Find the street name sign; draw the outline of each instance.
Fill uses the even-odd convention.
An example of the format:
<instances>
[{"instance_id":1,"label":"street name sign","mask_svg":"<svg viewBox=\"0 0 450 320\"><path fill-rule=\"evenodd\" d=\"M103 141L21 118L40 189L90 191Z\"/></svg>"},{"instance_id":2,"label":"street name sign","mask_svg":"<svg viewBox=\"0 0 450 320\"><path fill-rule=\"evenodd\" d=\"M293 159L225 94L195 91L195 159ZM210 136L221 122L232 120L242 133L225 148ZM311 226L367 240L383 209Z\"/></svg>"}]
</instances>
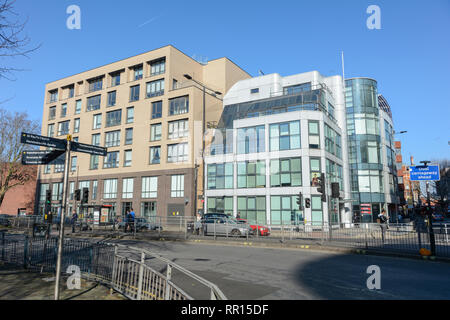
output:
<instances>
[{"instance_id":1,"label":"street name sign","mask_svg":"<svg viewBox=\"0 0 450 320\"><path fill-rule=\"evenodd\" d=\"M67 140L59 139L48 137L32 134L26 133L22 133L21 136L21 143L39 146L46 147L63 150L66 150L67 144Z\"/></svg>"},{"instance_id":2,"label":"street name sign","mask_svg":"<svg viewBox=\"0 0 450 320\"><path fill-rule=\"evenodd\" d=\"M410 167L410 180L413 181L440 181L440 175L439 166L437 165L430 165L428 166L414 166Z\"/></svg>"},{"instance_id":3,"label":"street name sign","mask_svg":"<svg viewBox=\"0 0 450 320\"><path fill-rule=\"evenodd\" d=\"M22 151L22 165L37 165L56 164L60 164L65 165L65 151L59 150L47 151L33 150L28 151Z\"/></svg>"},{"instance_id":4,"label":"street name sign","mask_svg":"<svg viewBox=\"0 0 450 320\"><path fill-rule=\"evenodd\" d=\"M72 142L71 145L71 151L85 153L93 155L106 156L107 154L107 148L92 145L84 144L76 142Z\"/></svg>"}]
</instances>

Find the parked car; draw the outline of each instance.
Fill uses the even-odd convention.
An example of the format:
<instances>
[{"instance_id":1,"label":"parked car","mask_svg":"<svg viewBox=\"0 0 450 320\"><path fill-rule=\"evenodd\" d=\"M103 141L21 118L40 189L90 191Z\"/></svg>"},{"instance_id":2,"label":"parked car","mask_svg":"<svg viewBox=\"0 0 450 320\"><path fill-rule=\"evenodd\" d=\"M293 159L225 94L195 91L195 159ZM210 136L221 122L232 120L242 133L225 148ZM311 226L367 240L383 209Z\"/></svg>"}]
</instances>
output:
<instances>
[{"instance_id":1,"label":"parked car","mask_svg":"<svg viewBox=\"0 0 450 320\"><path fill-rule=\"evenodd\" d=\"M145 218L135 218L136 229L137 231L148 230L162 230L163 228L160 223L151 222L149 221ZM127 221L127 218L123 218L123 220L122 221L118 223L118 229L124 229L126 225Z\"/></svg>"},{"instance_id":2,"label":"parked car","mask_svg":"<svg viewBox=\"0 0 450 320\"><path fill-rule=\"evenodd\" d=\"M226 235L236 237L246 236L251 233L251 229L248 227L238 223L236 219L222 218L215 218L209 217L211 218L202 219L201 223L203 228L204 235Z\"/></svg>"},{"instance_id":3,"label":"parked car","mask_svg":"<svg viewBox=\"0 0 450 320\"><path fill-rule=\"evenodd\" d=\"M220 218L227 219L235 219L230 216L226 214L222 213L207 213L202 217L201 221L191 221L187 222L187 231L191 233L195 233L199 234L202 227L203 222L208 219L216 219Z\"/></svg>"},{"instance_id":4,"label":"parked car","mask_svg":"<svg viewBox=\"0 0 450 320\"><path fill-rule=\"evenodd\" d=\"M249 226L252 231L253 236L254 235L265 236L269 236L271 231L268 227L255 224L250 224ZM248 224L248 221L245 219L236 219L239 224Z\"/></svg>"}]
</instances>

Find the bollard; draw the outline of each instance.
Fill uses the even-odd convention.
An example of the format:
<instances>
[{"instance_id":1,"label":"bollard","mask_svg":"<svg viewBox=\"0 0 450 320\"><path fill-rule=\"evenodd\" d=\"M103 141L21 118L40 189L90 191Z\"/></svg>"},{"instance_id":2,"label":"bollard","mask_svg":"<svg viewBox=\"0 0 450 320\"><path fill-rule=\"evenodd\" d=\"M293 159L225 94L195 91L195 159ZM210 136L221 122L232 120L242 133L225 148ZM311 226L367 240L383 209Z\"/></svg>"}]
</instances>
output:
<instances>
[{"instance_id":1,"label":"bollard","mask_svg":"<svg viewBox=\"0 0 450 320\"><path fill-rule=\"evenodd\" d=\"M170 298L170 284L172 269L172 268L169 263L167 266L166 287L165 290L165 300L169 300Z\"/></svg>"}]
</instances>

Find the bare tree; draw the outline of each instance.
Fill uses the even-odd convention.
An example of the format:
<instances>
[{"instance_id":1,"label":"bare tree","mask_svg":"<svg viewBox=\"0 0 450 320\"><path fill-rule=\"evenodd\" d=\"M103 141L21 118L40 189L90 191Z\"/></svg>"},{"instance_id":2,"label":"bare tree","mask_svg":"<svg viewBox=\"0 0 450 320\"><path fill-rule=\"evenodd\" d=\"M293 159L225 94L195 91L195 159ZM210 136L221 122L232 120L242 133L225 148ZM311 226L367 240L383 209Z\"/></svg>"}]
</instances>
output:
<instances>
[{"instance_id":1,"label":"bare tree","mask_svg":"<svg viewBox=\"0 0 450 320\"><path fill-rule=\"evenodd\" d=\"M22 166L21 161L21 156L26 146L20 143L21 136L21 132L25 130L31 133L38 133L40 126L38 122L29 119L27 113L12 113L0 108L0 206L1 206L7 192L18 185L23 185L26 183L36 175L36 167L30 167Z\"/></svg>"},{"instance_id":2,"label":"bare tree","mask_svg":"<svg viewBox=\"0 0 450 320\"><path fill-rule=\"evenodd\" d=\"M28 54L38 49L40 45L34 47L30 47L30 38L26 35L24 35L24 30L28 20L22 22L19 18L19 16L14 10L15 0L0 0L0 58L15 57L19 56L28 57ZM12 66L0 65L0 78L5 78L9 80L14 80L13 75L15 72L24 70Z\"/></svg>"}]
</instances>

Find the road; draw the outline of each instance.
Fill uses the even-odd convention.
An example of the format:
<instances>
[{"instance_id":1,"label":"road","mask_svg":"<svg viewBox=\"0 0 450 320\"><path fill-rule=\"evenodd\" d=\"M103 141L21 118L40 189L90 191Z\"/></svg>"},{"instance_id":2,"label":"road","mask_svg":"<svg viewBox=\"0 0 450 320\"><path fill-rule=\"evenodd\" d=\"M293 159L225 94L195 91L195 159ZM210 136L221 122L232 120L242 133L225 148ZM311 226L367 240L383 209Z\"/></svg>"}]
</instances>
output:
<instances>
[{"instance_id":1,"label":"road","mask_svg":"<svg viewBox=\"0 0 450 320\"><path fill-rule=\"evenodd\" d=\"M131 241L119 241L123 244L138 246L162 255L180 265L218 285L227 297L234 300L246 299L253 300L261 299L270 300L350 299L450 299L450 264L446 263L387 257L342 254L289 249L275 249L175 242L156 242L138 243ZM365 272L370 265L378 265L381 269L381 290L370 291L365 283L370 275Z\"/></svg>"}]
</instances>

